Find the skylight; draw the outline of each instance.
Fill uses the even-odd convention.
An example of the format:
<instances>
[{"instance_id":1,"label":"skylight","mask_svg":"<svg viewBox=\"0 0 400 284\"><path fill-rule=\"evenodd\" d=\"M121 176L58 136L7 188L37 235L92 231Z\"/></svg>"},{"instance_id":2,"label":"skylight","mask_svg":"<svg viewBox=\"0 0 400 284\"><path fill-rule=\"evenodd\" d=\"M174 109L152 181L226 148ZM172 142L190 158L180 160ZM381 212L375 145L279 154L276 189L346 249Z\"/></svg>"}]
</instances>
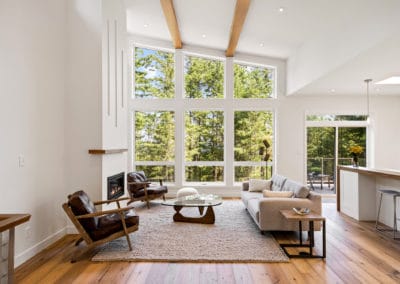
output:
<instances>
[{"instance_id":1,"label":"skylight","mask_svg":"<svg viewBox=\"0 0 400 284\"><path fill-rule=\"evenodd\" d=\"M391 77L390 77L386 79L380 81L375 84L382 85L400 85L400 76L393 76Z\"/></svg>"}]
</instances>

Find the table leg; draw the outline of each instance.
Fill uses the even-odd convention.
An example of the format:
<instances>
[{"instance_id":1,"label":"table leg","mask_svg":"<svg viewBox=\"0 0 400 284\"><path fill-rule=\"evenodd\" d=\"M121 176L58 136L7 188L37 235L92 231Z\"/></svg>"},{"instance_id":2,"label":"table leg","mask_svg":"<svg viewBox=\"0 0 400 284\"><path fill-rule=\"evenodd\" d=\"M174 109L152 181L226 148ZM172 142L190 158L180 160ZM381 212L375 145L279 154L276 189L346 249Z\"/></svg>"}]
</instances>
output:
<instances>
[{"instance_id":1,"label":"table leg","mask_svg":"<svg viewBox=\"0 0 400 284\"><path fill-rule=\"evenodd\" d=\"M184 216L179 212L182 208L182 206L174 206L174 208L176 212L173 217L174 222L186 222L195 223L210 224L214 224L215 222L215 215L212 206L208 206L206 212L204 216L196 217L188 217Z\"/></svg>"},{"instance_id":2,"label":"table leg","mask_svg":"<svg viewBox=\"0 0 400 284\"><path fill-rule=\"evenodd\" d=\"M309 241L309 255L311 256L313 255L312 250L312 249L314 245L314 223L313 221L309 221L309 233L310 231L309 236L310 240Z\"/></svg>"},{"instance_id":3,"label":"table leg","mask_svg":"<svg viewBox=\"0 0 400 284\"><path fill-rule=\"evenodd\" d=\"M323 253L322 257L325 258L326 258L326 222L327 221L323 220Z\"/></svg>"},{"instance_id":4,"label":"table leg","mask_svg":"<svg viewBox=\"0 0 400 284\"><path fill-rule=\"evenodd\" d=\"M302 238L302 221L299 221L299 233L300 245L304 244L303 243Z\"/></svg>"},{"instance_id":5,"label":"table leg","mask_svg":"<svg viewBox=\"0 0 400 284\"><path fill-rule=\"evenodd\" d=\"M8 252L8 284L10 284L15 283L14 272L14 259L15 239L15 228L13 227L9 229L9 233Z\"/></svg>"}]
</instances>

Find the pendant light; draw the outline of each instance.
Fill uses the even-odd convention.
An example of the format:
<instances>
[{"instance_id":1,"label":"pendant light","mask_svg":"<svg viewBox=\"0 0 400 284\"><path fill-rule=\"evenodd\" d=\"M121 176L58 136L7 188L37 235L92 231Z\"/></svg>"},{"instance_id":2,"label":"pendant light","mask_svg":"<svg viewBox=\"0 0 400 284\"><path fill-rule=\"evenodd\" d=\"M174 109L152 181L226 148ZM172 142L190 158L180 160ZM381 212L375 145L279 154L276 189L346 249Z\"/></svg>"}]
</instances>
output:
<instances>
[{"instance_id":1,"label":"pendant light","mask_svg":"<svg viewBox=\"0 0 400 284\"><path fill-rule=\"evenodd\" d=\"M369 122L370 118L370 102L369 87L369 83L373 80L371 79L365 79L364 82L366 83L367 87L367 119Z\"/></svg>"}]
</instances>

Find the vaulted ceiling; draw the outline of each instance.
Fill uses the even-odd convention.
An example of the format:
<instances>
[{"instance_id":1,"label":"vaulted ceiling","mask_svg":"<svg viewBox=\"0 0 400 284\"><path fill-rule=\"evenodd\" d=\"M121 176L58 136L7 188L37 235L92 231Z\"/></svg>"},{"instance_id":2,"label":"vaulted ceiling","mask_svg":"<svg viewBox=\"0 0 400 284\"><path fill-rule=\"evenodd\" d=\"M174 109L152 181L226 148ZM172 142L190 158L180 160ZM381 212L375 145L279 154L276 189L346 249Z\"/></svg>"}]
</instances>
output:
<instances>
[{"instance_id":1,"label":"vaulted ceiling","mask_svg":"<svg viewBox=\"0 0 400 284\"><path fill-rule=\"evenodd\" d=\"M243 1L250 3L235 49L237 53L251 54L283 59L287 61L287 94L299 94L356 95L365 93L364 79L372 78L373 82L371 90L372 94L400 95L400 86L380 86L373 84L389 76L400 75L400 18L398 14L400 10L400 1L395 0L263 0L174 0L125 0L127 11L127 29L130 34L169 41L173 47L171 36L162 7L163 2L171 2L174 10L182 44L208 47L224 51L229 50L236 4Z\"/></svg>"}]
</instances>

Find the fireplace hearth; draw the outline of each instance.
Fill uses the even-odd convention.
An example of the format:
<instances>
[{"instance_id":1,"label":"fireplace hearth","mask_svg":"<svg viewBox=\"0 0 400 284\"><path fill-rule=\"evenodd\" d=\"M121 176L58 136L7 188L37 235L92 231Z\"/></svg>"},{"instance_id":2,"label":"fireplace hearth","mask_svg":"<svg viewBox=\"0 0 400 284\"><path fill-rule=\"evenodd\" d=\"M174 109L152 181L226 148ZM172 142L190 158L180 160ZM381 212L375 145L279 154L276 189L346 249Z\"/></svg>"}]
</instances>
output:
<instances>
[{"instance_id":1,"label":"fireplace hearth","mask_svg":"<svg viewBox=\"0 0 400 284\"><path fill-rule=\"evenodd\" d=\"M121 172L121 173L111 176L107 178L107 196L108 200L114 199L119 197L123 195L124 194L125 176L125 172Z\"/></svg>"}]
</instances>

